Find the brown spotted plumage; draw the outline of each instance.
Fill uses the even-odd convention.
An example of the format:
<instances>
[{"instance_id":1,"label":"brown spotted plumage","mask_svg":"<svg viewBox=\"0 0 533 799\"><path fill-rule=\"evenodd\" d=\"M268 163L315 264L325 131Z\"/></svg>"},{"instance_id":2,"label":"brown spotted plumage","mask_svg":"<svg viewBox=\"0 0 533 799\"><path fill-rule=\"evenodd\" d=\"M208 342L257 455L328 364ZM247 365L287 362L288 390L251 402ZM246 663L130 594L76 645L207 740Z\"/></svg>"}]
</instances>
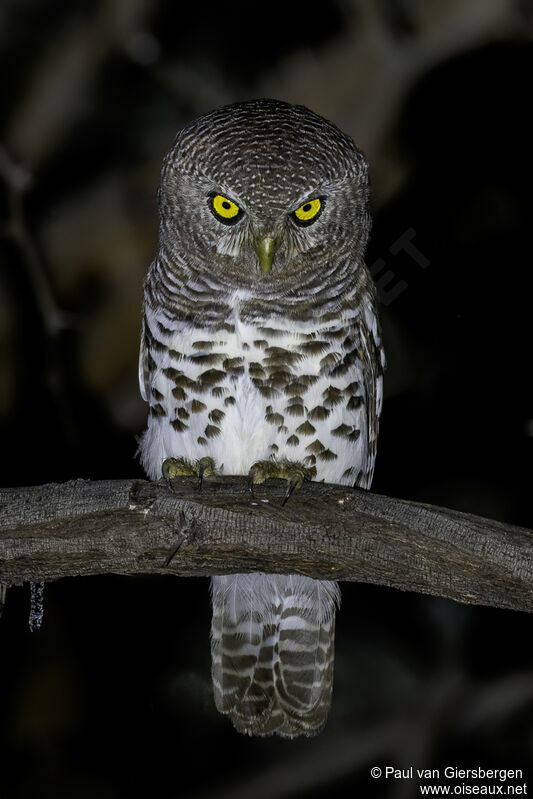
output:
<instances>
[{"instance_id":1,"label":"brown spotted plumage","mask_svg":"<svg viewBox=\"0 0 533 799\"><path fill-rule=\"evenodd\" d=\"M364 157L345 133L306 109L268 99L225 107L197 119L180 132L163 165L160 195L160 248L146 279L139 377L143 396L150 405L149 423L140 445L142 461L151 478L176 474L197 474L201 479L217 468L228 474L249 474L255 484L276 476L287 481L286 498L308 478L368 487L371 482L375 459L384 365L374 288L363 260L369 229L367 169ZM335 609L339 596L336 583L297 576L254 574L213 577L212 671L215 700L220 711L229 715L238 730L249 734L312 735L324 725L332 697Z\"/></svg>"}]
</instances>

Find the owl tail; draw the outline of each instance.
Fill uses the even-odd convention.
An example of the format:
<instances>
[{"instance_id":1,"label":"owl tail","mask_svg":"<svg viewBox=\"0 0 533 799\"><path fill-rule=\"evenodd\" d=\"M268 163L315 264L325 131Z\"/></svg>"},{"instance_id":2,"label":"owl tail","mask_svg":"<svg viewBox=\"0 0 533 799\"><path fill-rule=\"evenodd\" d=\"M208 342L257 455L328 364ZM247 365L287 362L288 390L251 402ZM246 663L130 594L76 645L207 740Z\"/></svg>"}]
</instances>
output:
<instances>
[{"instance_id":1,"label":"owl tail","mask_svg":"<svg viewBox=\"0 0 533 799\"><path fill-rule=\"evenodd\" d=\"M319 732L325 724L331 702L334 658L335 609L341 599L337 584L294 575L239 574L212 578L213 617L211 634L212 676L216 706L221 713L229 715L238 732L261 736L275 734L285 737L310 736Z\"/></svg>"}]
</instances>

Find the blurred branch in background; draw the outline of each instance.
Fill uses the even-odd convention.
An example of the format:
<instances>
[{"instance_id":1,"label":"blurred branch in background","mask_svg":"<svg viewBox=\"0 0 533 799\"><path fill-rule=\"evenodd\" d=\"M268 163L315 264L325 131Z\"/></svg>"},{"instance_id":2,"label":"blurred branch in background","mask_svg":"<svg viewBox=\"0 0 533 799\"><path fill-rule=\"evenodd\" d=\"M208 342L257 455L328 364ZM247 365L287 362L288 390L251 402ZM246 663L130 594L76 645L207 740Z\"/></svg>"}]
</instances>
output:
<instances>
[{"instance_id":1,"label":"blurred branch in background","mask_svg":"<svg viewBox=\"0 0 533 799\"><path fill-rule=\"evenodd\" d=\"M33 176L29 171L13 160L7 150L0 144L0 177L4 182L7 192L7 217L4 223L3 231L5 236L12 239L20 255L21 263L26 272L28 288L39 317L37 324L33 320L32 328L39 338L45 365L44 371L46 388L57 410L61 425L71 440L76 440L79 436L76 428L64 365L61 355L61 335L64 331L80 325L73 314L63 312L57 304L50 279L25 213L25 199L27 192L33 187Z\"/></svg>"},{"instance_id":2,"label":"blurred branch in background","mask_svg":"<svg viewBox=\"0 0 533 799\"><path fill-rule=\"evenodd\" d=\"M23 204L25 195L32 184L32 175L25 169L13 161L4 147L0 146L0 176L7 187L9 200L9 217L4 223L4 234L11 237L19 249L28 273L29 280L32 286L37 305L41 313L42 322L47 335L51 338L55 337L65 325L64 316L58 309L38 251L26 221Z\"/></svg>"},{"instance_id":3,"label":"blurred branch in background","mask_svg":"<svg viewBox=\"0 0 533 799\"><path fill-rule=\"evenodd\" d=\"M259 571L270 573L299 573L320 579L355 580L450 598L461 602L533 611L533 533L525 529L446 509L386 497L364 491L329 484L307 483L287 506L281 507L276 492L250 497L245 478L219 477L209 480L200 494L187 479L175 479L172 493L165 484L142 481L81 481L0 491L0 578L5 584L56 579L67 576L112 573L170 573L187 576Z\"/></svg>"}]
</instances>

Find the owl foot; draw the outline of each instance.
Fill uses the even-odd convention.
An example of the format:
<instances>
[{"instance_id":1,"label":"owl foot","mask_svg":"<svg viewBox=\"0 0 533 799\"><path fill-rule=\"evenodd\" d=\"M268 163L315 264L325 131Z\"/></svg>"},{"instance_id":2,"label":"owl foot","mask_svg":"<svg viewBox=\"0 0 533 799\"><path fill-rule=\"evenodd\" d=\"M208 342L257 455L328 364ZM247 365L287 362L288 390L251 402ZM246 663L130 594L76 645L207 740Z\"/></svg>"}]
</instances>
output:
<instances>
[{"instance_id":1,"label":"owl foot","mask_svg":"<svg viewBox=\"0 0 533 799\"><path fill-rule=\"evenodd\" d=\"M174 477L181 476L193 476L198 478L198 489L202 489L203 478L217 473L216 465L213 459L209 457L205 457L193 462L183 458L168 458L163 461L162 468L162 476L167 482L171 490L173 490L171 481Z\"/></svg>"},{"instance_id":2,"label":"owl foot","mask_svg":"<svg viewBox=\"0 0 533 799\"><path fill-rule=\"evenodd\" d=\"M299 463L286 460L281 461L267 460L263 460L252 464L249 474L249 486L252 496L254 496L254 485L262 483L269 478L276 478L285 479L287 483L287 489L282 504L283 507L291 496L295 489L299 489L303 484L304 480L310 480L316 475L316 470L312 468L308 468Z\"/></svg>"}]
</instances>

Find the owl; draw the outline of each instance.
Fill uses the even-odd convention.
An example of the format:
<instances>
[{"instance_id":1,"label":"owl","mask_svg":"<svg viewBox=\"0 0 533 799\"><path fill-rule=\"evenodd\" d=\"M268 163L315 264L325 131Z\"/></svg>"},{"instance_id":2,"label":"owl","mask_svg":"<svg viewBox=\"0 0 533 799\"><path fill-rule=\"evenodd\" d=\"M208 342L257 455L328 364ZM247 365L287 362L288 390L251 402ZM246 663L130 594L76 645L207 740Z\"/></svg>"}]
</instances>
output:
<instances>
[{"instance_id":1,"label":"owl","mask_svg":"<svg viewBox=\"0 0 533 799\"><path fill-rule=\"evenodd\" d=\"M307 108L265 98L223 107L198 118L180 130L163 164L159 194L159 250L145 281L139 376L142 396L149 405L148 425L140 444L140 458L149 478L195 475L201 480L210 474L249 475L252 486L274 476L286 481L285 500L308 479L368 488L372 480L382 398L383 355L374 287L363 259L370 228L367 161L348 135ZM212 682L217 709L229 716L238 731L252 735L310 736L322 729L330 707L333 681L335 611L340 599L337 583L293 575L254 573L212 577Z\"/></svg>"}]
</instances>

